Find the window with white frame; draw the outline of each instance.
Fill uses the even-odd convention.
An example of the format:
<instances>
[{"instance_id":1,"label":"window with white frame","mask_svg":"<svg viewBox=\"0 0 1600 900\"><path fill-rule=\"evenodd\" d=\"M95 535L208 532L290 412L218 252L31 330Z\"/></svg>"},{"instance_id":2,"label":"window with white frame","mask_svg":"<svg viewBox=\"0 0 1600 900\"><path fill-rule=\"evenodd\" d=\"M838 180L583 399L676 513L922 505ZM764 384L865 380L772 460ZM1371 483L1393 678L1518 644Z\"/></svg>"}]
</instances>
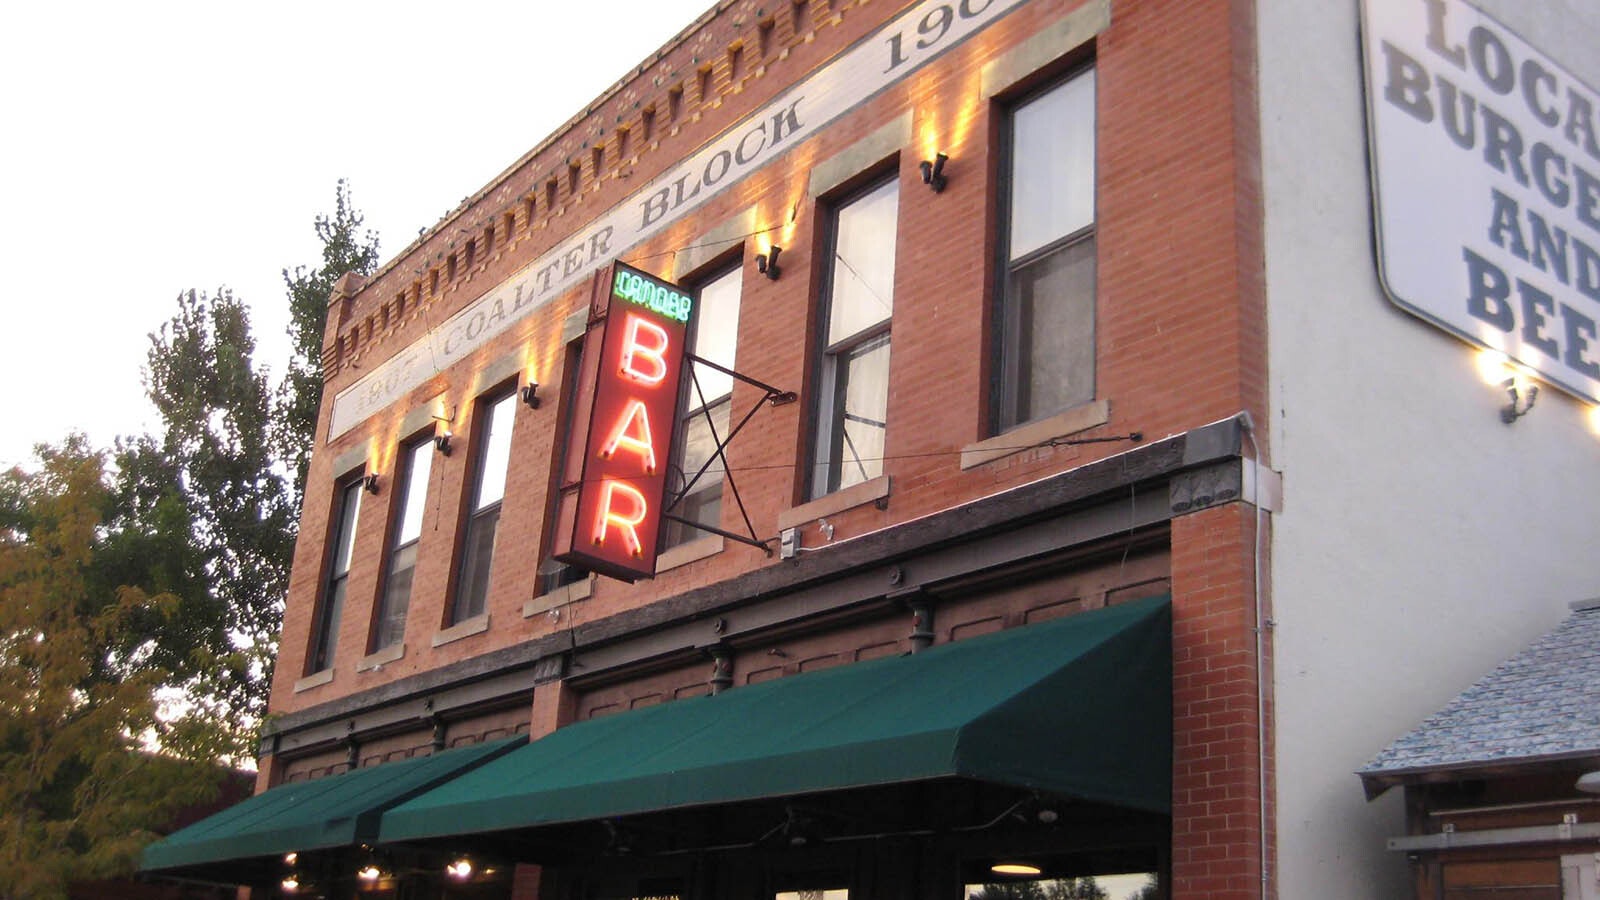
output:
<instances>
[{"instance_id":1,"label":"window with white frame","mask_svg":"<svg viewBox=\"0 0 1600 900\"><path fill-rule=\"evenodd\" d=\"M898 209L898 182L891 176L844 200L832 210L824 291L823 344L817 391L815 450L809 493L812 499L882 475L887 423L888 377Z\"/></svg>"},{"instance_id":2,"label":"window with white frame","mask_svg":"<svg viewBox=\"0 0 1600 900\"><path fill-rule=\"evenodd\" d=\"M337 493L339 498L322 596L316 615L306 673L312 674L332 668L342 612L348 590L349 572L353 554L353 542L358 520L364 481L358 477L346 482Z\"/></svg>"},{"instance_id":3,"label":"window with white frame","mask_svg":"<svg viewBox=\"0 0 1600 900\"><path fill-rule=\"evenodd\" d=\"M424 438L403 446L401 450L401 478L398 485L400 492L384 585L375 616L374 629L370 651L377 651L400 643L403 639L424 515L434 447L430 439Z\"/></svg>"},{"instance_id":4,"label":"window with white frame","mask_svg":"<svg viewBox=\"0 0 1600 900\"><path fill-rule=\"evenodd\" d=\"M1093 400L1095 387L1095 74L1092 67L1025 99L1009 111L1007 127L1000 304L997 327L999 358L995 424L999 432Z\"/></svg>"},{"instance_id":5,"label":"window with white frame","mask_svg":"<svg viewBox=\"0 0 1600 900\"><path fill-rule=\"evenodd\" d=\"M479 400L475 459L473 465L473 491L465 529L465 535L451 618L451 625L475 617L485 612L496 535L507 478L516 394L509 392Z\"/></svg>"},{"instance_id":6,"label":"window with white frame","mask_svg":"<svg viewBox=\"0 0 1600 900\"><path fill-rule=\"evenodd\" d=\"M719 527L725 463L711 460L719 441L726 440L730 430L733 377L707 365L695 363L689 381L676 472L680 476L672 490L679 491L710 461L709 466L670 513L695 523ZM706 282L699 290L699 300L690 346L694 355L730 370L734 368L743 270L737 265ZM704 531L678 521L666 520L663 547L673 547L705 535Z\"/></svg>"}]
</instances>

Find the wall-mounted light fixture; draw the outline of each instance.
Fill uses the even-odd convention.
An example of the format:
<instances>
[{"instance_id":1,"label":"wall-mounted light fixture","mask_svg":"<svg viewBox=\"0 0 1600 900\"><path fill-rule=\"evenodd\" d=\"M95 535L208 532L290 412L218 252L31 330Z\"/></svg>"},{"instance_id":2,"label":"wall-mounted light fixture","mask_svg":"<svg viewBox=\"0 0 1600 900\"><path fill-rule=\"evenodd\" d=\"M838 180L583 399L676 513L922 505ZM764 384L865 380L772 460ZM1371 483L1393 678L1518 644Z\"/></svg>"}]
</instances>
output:
<instances>
[{"instance_id":1,"label":"wall-mounted light fixture","mask_svg":"<svg viewBox=\"0 0 1600 900\"><path fill-rule=\"evenodd\" d=\"M1534 407L1539 391L1538 385L1526 385L1526 390L1519 394L1517 378L1513 377L1505 380L1501 385L1507 393L1508 402L1500 411L1501 422L1509 425L1527 414Z\"/></svg>"},{"instance_id":2,"label":"wall-mounted light fixture","mask_svg":"<svg viewBox=\"0 0 1600 900\"><path fill-rule=\"evenodd\" d=\"M375 495L379 493L379 476L375 473L368 473L361 479L364 489L369 493Z\"/></svg>"},{"instance_id":3,"label":"wall-mounted light fixture","mask_svg":"<svg viewBox=\"0 0 1600 900\"><path fill-rule=\"evenodd\" d=\"M438 452L442 455L448 457L452 451L452 446L451 441L453 436L452 432L447 430L436 435L434 439L434 444Z\"/></svg>"},{"instance_id":4,"label":"wall-mounted light fixture","mask_svg":"<svg viewBox=\"0 0 1600 900\"><path fill-rule=\"evenodd\" d=\"M943 170L948 158L946 154L939 152L932 161L924 160L920 162L919 166L924 184L929 186L936 193L942 192L947 183Z\"/></svg>"},{"instance_id":5,"label":"wall-mounted light fixture","mask_svg":"<svg viewBox=\"0 0 1600 900\"><path fill-rule=\"evenodd\" d=\"M774 244L769 249L767 253L756 255L756 265L759 272L774 281L779 279L781 272L778 259L783 248Z\"/></svg>"},{"instance_id":6,"label":"wall-mounted light fixture","mask_svg":"<svg viewBox=\"0 0 1600 900\"><path fill-rule=\"evenodd\" d=\"M293 894L299 891L301 884L298 876L293 873L281 879L280 886L283 892L287 894Z\"/></svg>"},{"instance_id":7,"label":"wall-mounted light fixture","mask_svg":"<svg viewBox=\"0 0 1600 900\"><path fill-rule=\"evenodd\" d=\"M1006 861L1008 862L997 862L991 866L991 870L994 874L1013 876L1037 876L1041 874L1041 867L1024 862Z\"/></svg>"},{"instance_id":8,"label":"wall-mounted light fixture","mask_svg":"<svg viewBox=\"0 0 1600 900\"><path fill-rule=\"evenodd\" d=\"M521 400L531 409L538 409L543 401L537 395L539 384L531 380L521 388L520 393Z\"/></svg>"},{"instance_id":9,"label":"wall-mounted light fixture","mask_svg":"<svg viewBox=\"0 0 1600 900\"><path fill-rule=\"evenodd\" d=\"M471 877L473 870L473 864L468 857L463 856L453 861L446 866L446 873L449 877L458 881L466 881Z\"/></svg>"},{"instance_id":10,"label":"wall-mounted light fixture","mask_svg":"<svg viewBox=\"0 0 1600 900\"><path fill-rule=\"evenodd\" d=\"M364 882L369 883L376 882L381 878L383 873L381 868L374 862L369 862L357 871L357 878Z\"/></svg>"}]
</instances>

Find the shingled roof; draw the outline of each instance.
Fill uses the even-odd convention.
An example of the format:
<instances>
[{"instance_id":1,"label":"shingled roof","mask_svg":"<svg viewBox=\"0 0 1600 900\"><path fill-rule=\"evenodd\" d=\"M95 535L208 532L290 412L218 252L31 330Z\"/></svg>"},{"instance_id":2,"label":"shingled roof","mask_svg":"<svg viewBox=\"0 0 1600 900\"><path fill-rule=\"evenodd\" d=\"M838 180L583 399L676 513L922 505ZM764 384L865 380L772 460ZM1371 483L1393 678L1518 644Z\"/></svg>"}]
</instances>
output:
<instances>
[{"instance_id":1,"label":"shingled roof","mask_svg":"<svg viewBox=\"0 0 1600 900\"><path fill-rule=\"evenodd\" d=\"M1559 626L1485 676L1407 734L1392 743L1356 774L1362 777L1369 799L1391 786L1428 775L1539 762L1600 757L1600 599L1573 604L1573 612Z\"/></svg>"}]
</instances>

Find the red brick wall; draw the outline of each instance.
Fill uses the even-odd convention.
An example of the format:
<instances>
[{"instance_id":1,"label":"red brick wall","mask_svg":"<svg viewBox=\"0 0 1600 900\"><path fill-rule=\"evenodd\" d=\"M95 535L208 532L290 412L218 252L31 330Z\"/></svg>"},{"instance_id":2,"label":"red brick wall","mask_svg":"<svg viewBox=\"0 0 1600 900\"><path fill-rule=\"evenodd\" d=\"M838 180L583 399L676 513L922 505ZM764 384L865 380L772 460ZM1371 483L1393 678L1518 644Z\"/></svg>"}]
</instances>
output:
<instances>
[{"instance_id":1,"label":"red brick wall","mask_svg":"<svg viewBox=\"0 0 1600 900\"><path fill-rule=\"evenodd\" d=\"M271 708L286 713L632 608L777 561L731 541L722 553L631 586L601 578L593 596L564 610L559 622L520 614L533 592L559 405L562 320L588 300L576 289L332 443L319 442L312 463ZM901 190L886 471L894 482L887 510L865 506L829 516L838 540L886 527L1113 454L1124 444L1031 449L963 472L959 447L987 436L987 324L992 292L998 105L977 96L982 66L1071 11L1078 3L1034 0L867 103L623 258L667 272L673 252L752 205L784 250L784 278L769 282L747 264L759 245L748 241L737 359L741 370L767 383L802 391L801 403L762 411L728 452L759 537L775 536L777 515L801 496L812 342L823 210L805 194L809 170L911 108L917 136L897 160ZM1153 440L1247 410L1264 421L1265 335L1251 0L1114 2L1111 27L1093 45L1099 94L1097 397L1110 402L1111 420L1088 437L1140 431ZM796 26L789 3L762 6L740 0L700 24L408 249L344 307L336 308L319 435L326 435L332 397L381 362L840 51L908 4L809 0ZM1258 775L1251 600L1251 521L1241 504L1179 518L1172 533L1179 700L1173 871L1180 896L1255 896L1259 888ZM442 625L473 449L472 385L484 364L523 351L547 401L539 411L516 405L513 452L488 604L489 630L434 648L431 640ZM454 455L435 457L403 659L358 674L378 591L401 416L440 392L456 411ZM331 683L294 693L304 668L333 503L332 459L371 436L384 491L365 500ZM950 153L948 189L936 195L921 185L916 165L928 146ZM753 387L735 388L737 414L760 399ZM711 63L710 99L700 99L698 67ZM569 696L545 712L560 719L574 713ZM670 90L682 86L679 115L669 118ZM579 192L568 192L568 164L579 165ZM742 41L736 78L726 47ZM463 260L466 239L478 242L472 267ZM653 107L652 135L645 139L644 112ZM446 277L453 243L458 277ZM724 526L739 527L730 501ZM553 205L545 184L558 178ZM623 127L629 150L616 153Z\"/></svg>"},{"instance_id":2,"label":"red brick wall","mask_svg":"<svg viewBox=\"0 0 1600 900\"><path fill-rule=\"evenodd\" d=\"M1180 517L1173 522L1174 759L1172 872L1174 897L1206 897L1215 900L1262 897L1261 735L1257 706L1258 667L1256 653L1253 549L1257 544L1255 515L1250 505L1235 503ZM1270 676L1270 639L1265 642L1264 671ZM1268 778L1267 829L1271 830L1271 782ZM1271 742L1265 753L1270 776Z\"/></svg>"},{"instance_id":3,"label":"red brick wall","mask_svg":"<svg viewBox=\"0 0 1600 900\"><path fill-rule=\"evenodd\" d=\"M1100 118L1098 395L1111 403L1111 421L1091 436L1140 431L1152 439L1259 406L1263 388L1254 150L1237 49L1248 41L1245 13L1223 4L1170 1L1115 5L1113 23L1097 44ZM541 384L560 383L559 323L586 299L576 290L340 439L316 448L292 582L273 710L286 712L639 605L775 561L741 546L634 586L607 581L558 624L519 614L532 592L558 404L517 408L513 466L506 493L487 632L433 649L430 638L444 622L449 580L472 453L471 386L481 365L524 347ZM986 436L984 362L992 222L994 104L975 99L981 65L1064 14L1072 5L1035 1L883 94L626 258L660 262L709 228L755 203L763 221L782 221L799 202L793 233L782 237L786 275L775 283L746 270L738 365L751 376L784 387L802 386L809 372L806 334L815 288L813 249L822 216L803 191L811 167L911 107L951 156L949 188L937 196L920 185L917 146L906 147L898 163L902 188L886 470L895 482L887 511L865 506L829 518L839 539L875 530L1119 451L1120 444L1035 449L962 472L957 464L959 446ZM392 480L399 417L441 391L457 413L455 454L436 457L403 659L370 673L352 671L365 649L394 490L365 500L332 683L294 695L291 682L302 675L331 508L329 460L374 435L374 470ZM771 58L763 69L743 50L744 87L713 109L699 107L691 83L677 133L657 116L658 141L642 146L635 125L629 141L639 156L631 179L608 178L567 199L563 162L558 214L547 225L496 243L427 307L426 322L436 323L637 186L886 17L887 6L837 3L834 16L819 16L814 38L778 60L788 27L780 9ZM764 410L729 451L759 536L773 537L777 514L800 496L809 396L796 405ZM521 193L578 137L609 121L604 107L518 168L448 223L501 221L502 208L522 217ZM391 304L401 274L432 263L446 244L444 236L424 240L356 297L350 316L361 323ZM356 364L330 372L327 399L383 358L424 335L424 317L403 315L366 345ZM719 42L737 31L726 12L702 28ZM741 385L734 398L740 411L757 401L755 390Z\"/></svg>"}]
</instances>

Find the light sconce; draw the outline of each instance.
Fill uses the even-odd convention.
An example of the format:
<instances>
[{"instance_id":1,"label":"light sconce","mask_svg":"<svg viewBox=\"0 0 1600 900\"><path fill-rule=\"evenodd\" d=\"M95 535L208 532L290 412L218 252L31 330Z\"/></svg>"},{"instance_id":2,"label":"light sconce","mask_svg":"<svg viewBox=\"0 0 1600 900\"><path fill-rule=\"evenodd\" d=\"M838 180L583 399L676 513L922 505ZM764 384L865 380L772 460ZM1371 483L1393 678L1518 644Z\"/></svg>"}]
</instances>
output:
<instances>
[{"instance_id":1,"label":"light sconce","mask_svg":"<svg viewBox=\"0 0 1600 900\"><path fill-rule=\"evenodd\" d=\"M361 479L364 489L369 493L375 495L379 493L379 476L375 473L369 473Z\"/></svg>"},{"instance_id":2,"label":"light sconce","mask_svg":"<svg viewBox=\"0 0 1600 900\"><path fill-rule=\"evenodd\" d=\"M1596 770L1584 774L1578 779L1575 785L1576 789L1585 793L1596 794L1600 794L1600 770Z\"/></svg>"},{"instance_id":3,"label":"light sconce","mask_svg":"<svg viewBox=\"0 0 1600 900\"><path fill-rule=\"evenodd\" d=\"M292 866L297 862L298 858L297 852L290 852L284 856L283 860L286 865Z\"/></svg>"},{"instance_id":4,"label":"light sconce","mask_svg":"<svg viewBox=\"0 0 1600 900\"><path fill-rule=\"evenodd\" d=\"M1031 864L1020 862L997 862L991 866L991 872L998 875L1019 876L1037 876L1041 874L1041 868Z\"/></svg>"},{"instance_id":5,"label":"light sconce","mask_svg":"<svg viewBox=\"0 0 1600 900\"><path fill-rule=\"evenodd\" d=\"M531 409L539 409L542 401L537 394L539 386L537 382L530 381L520 389L520 399Z\"/></svg>"},{"instance_id":6,"label":"light sconce","mask_svg":"<svg viewBox=\"0 0 1600 900\"><path fill-rule=\"evenodd\" d=\"M376 862L369 862L361 868L356 873L358 879L369 884L378 881L383 875L382 869L378 866Z\"/></svg>"},{"instance_id":7,"label":"light sconce","mask_svg":"<svg viewBox=\"0 0 1600 900\"><path fill-rule=\"evenodd\" d=\"M291 874L281 879L280 886L284 894L293 894L298 892L301 885L298 875Z\"/></svg>"},{"instance_id":8,"label":"light sconce","mask_svg":"<svg viewBox=\"0 0 1600 900\"><path fill-rule=\"evenodd\" d=\"M1519 395L1517 380L1514 376L1505 380L1502 385L1507 394L1508 402L1500 411L1500 417L1502 422L1509 425L1529 413L1534 406L1539 393L1539 387L1535 385L1527 385L1525 392Z\"/></svg>"},{"instance_id":9,"label":"light sconce","mask_svg":"<svg viewBox=\"0 0 1600 900\"><path fill-rule=\"evenodd\" d=\"M781 274L781 270L778 260L782 248L774 243L765 254L757 254L756 259L756 265L759 272L771 280L778 280Z\"/></svg>"},{"instance_id":10,"label":"light sconce","mask_svg":"<svg viewBox=\"0 0 1600 900\"><path fill-rule=\"evenodd\" d=\"M466 881L472 876L473 866L471 860L466 857L460 857L447 865L445 871L449 877L458 881Z\"/></svg>"},{"instance_id":11,"label":"light sconce","mask_svg":"<svg viewBox=\"0 0 1600 900\"><path fill-rule=\"evenodd\" d=\"M447 457L451 455L452 449L451 441L453 436L452 432L447 430L435 436L434 443L437 451L442 455Z\"/></svg>"},{"instance_id":12,"label":"light sconce","mask_svg":"<svg viewBox=\"0 0 1600 900\"><path fill-rule=\"evenodd\" d=\"M948 182L943 172L948 156L941 152L936 154L933 161L924 160L919 163L923 183L929 186L933 192L938 193L942 191Z\"/></svg>"}]
</instances>

